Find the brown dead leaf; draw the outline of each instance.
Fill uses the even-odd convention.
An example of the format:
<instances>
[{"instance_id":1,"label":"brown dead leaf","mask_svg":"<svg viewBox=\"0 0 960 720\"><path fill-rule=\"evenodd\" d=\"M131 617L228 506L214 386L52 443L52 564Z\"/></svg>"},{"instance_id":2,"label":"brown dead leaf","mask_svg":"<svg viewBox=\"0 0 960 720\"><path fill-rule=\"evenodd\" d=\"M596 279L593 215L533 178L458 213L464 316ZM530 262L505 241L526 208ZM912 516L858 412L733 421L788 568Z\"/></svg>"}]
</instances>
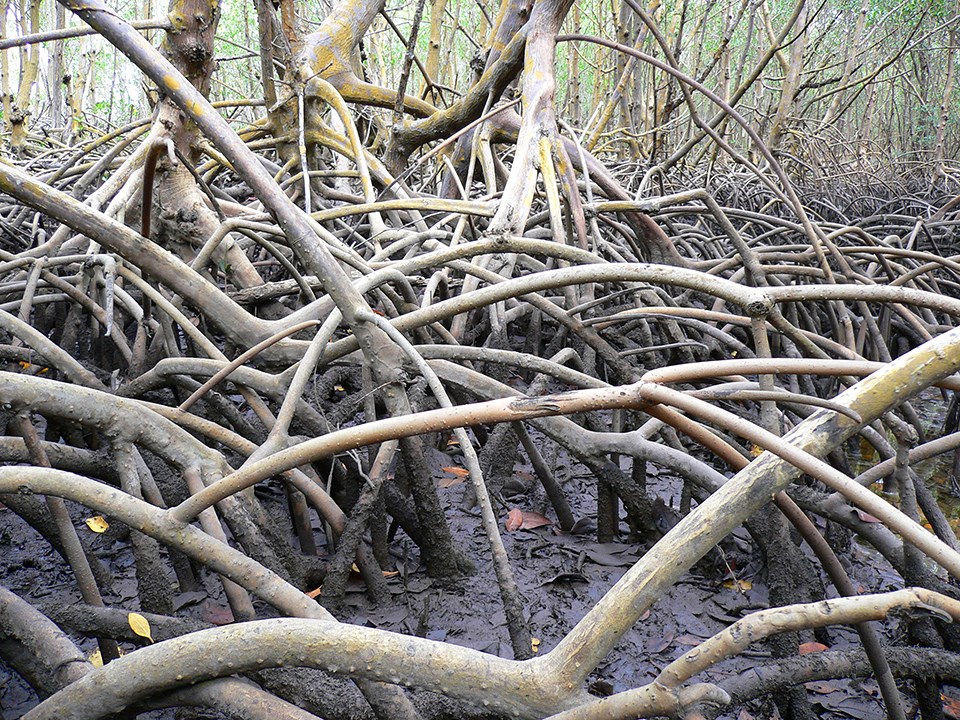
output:
<instances>
[{"instance_id":1,"label":"brown dead leaf","mask_svg":"<svg viewBox=\"0 0 960 720\"><path fill-rule=\"evenodd\" d=\"M539 513L528 511L521 512L522 522L520 529L532 529L553 524L551 520Z\"/></svg>"},{"instance_id":2,"label":"brown dead leaf","mask_svg":"<svg viewBox=\"0 0 960 720\"><path fill-rule=\"evenodd\" d=\"M829 647L819 642L809 642L800 644L798 651L800 655L826 651L829 650Z\"/></svg>"},{"instance_id":3,"label":"brown dead leaf","mask_svg":"<svg viewBox=\"0 0 960 720\"><path fill-rule=\"evenodd\" d=\"M954 720L960 719L960 701L947 695L941 694L941 698L943 703L943 712L945 716Z\"/></svg>"},{"instance_id":4,"label":"brown dead leaf","mask_svg":"<svg viewBox=\"0 0 960 720\"><path fill-rule=\"evenodd\" d=\"M646 651L651 654L657 654L662 652L672 646L674 638L674 633L667 631L658 638L651 638L646 645Z\"/></svg>"},{"instance_id":5,"label":"brown dead leaf","mask_svg":"<svg viewBox=\"0 0 960 720\"><path fill-rule=\"evenodd\" d=\"M553 522L542 514L530 511L521 511L516 508L509 510L508 518L505 525L507 531L511 532L522 529L527 530L545 526L553 525Z\"/></svg>"},{"instance_id":6,"label":"brown dead leaf","mask_svg":"<svg viewBox=\"0 0 960 720\"><path fill-rule=\"evenodd\" d=\"M874 516L859 509L855 509L855 511L861 521L867 523L880 523L883 522Z\"/></svg>"},{"instance_id":7,"label":"brown dead leaf","mask_svg":"<svg viewBox=\"0 0 960 720\"><path fill-rule=\"evenodd\" d=\"M469 476L469 470L458 466L445 466L440 469L447 474L439 479L438 484L439 488L449 488L461 484L465 478Z\"/></svg>"},{"instance_id":8,"label":"brown dead leaf","mask_svg":"<svg viewBox=\"0 0 960 720\"><path fill-rule=\"evenodd\" d=\"M321 595L322 590L322 586L318 586L317 588L306 593L308 597L314 599Z\"/></svg>"},{"instance_id":9,"label":"brown dead leaf","mask_svg":"<svg viewBox=\"0 0 960 720\"><path fill-rule=\"evenodd\" d=\"M204 621L214 625L226 625L234 622L234 618L232 612L229 607L218 605L210 601L205 601L201 606L201 616Z\"/></svg>"}]
</instances>

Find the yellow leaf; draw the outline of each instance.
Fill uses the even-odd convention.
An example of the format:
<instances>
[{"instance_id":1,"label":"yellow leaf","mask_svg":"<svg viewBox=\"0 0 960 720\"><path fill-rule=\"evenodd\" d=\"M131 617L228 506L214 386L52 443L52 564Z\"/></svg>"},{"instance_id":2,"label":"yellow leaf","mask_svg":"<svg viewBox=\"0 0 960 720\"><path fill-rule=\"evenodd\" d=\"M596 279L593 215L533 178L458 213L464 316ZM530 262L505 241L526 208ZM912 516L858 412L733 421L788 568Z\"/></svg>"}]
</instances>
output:
<instances>
[{"instance_id":1,"label":"yellow leaf","mask_svg":"<svg viewBox=\"0 0 960 720\"><path fill-rule=\"evenodd\" d=\"M752 589L752 582L747 580L728 580L722 583L724 588L732 589L736 589L741 592L745 592Z\"/></svg>"},{"instance_id":2,"label":"yellow leaf","mask_svg":"<svg viewBox=\"0 0 960 720\"><path fill-rule=\"evenodd\" d=\"M533 637L531 638L532 652L537 654L539 651L539 647L541 643L540 639Z\"/></svg>"},{"instance_id":3,"label":"yellow leaf","mask_svg":"<svg viewBox=\"0 0 960 720\"><path fill-rule=\"evenodd\" d=\"M97 515L85 520L86 524L91 531L100 534L105 532L109 527L109 525L102 515Z\"/></svg>"},{"instance_id":4,"label":"yellow leaf","mask_svg":"<svg viewBox=\"0 0 960 720\"><path fill-rule=\"evenodd\" d=\"M755 444L750 448L750 453L753 457L757 457L764 452L763 448Z\"/></svg>"},{"instance_id":5,"label":"yellow leaf","mask_svg":"<svg viewBox=\"0 0 960 720\"><path fill-rule=\"evenodd\" d=\"M101 652L98 648L88 659L91 664L96 668L103 668L103 662Z\"/></svg>"},{"instance_id":6,"label":"yellow leaf","mask_svg":"<svg viewBox=\"0 0 960 720\"><path fill-rule=\"evenodd\" d=\"M128 615L128 623L132 630L139 636L148 639L152 644L154 641L152 637L150 625L147 619L138 613L130 612Z\"/></svg>"}]
</instances>

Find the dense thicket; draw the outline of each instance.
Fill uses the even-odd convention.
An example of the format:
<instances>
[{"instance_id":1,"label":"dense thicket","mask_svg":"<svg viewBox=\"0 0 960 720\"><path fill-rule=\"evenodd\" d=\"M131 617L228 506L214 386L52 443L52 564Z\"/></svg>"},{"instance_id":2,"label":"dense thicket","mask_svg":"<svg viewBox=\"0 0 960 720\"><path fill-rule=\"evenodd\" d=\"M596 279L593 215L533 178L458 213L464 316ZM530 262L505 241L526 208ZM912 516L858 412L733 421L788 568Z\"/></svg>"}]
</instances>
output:
<instances>
[{"instance_id":1,"label":"dense thicket","mask_svg":"<svg viewBox=\"0 0 960 720\"><path fill-rule=\"evenodd\" d=\"M377 0L227 6L215 0L173 0L168 8L6 0L0 12L4 146L0 175L0 492L8 560L0 593L0 658L37 693L15 706L30 718L87 718L197 706L224 717L705 717L749 712L803 719L823 713L804 689L843 694L829 679L874 676L876 691L846 696L860 712L942 718L944 691L958 681L960 549L944 494L955 484L960 376L956 157L960 143L955 82L958 5L743 1L612 6L567 0L503 0L498 6L436 0L392 8ZM50 547L60 560L23 559Z\"/></svg>"}]
</instances>

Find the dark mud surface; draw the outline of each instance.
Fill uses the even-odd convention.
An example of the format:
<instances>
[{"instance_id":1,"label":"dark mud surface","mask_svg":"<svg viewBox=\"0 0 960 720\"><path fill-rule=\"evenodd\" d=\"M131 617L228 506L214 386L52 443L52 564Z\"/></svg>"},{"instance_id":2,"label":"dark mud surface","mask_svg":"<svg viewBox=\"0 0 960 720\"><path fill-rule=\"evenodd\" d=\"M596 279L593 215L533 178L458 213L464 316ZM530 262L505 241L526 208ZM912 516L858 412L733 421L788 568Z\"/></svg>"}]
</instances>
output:
<instances>
[{"instance_id":1,"label":"dark mud surface","mask_svg":"<svg viewBox=\"0 0 960 720\"><path fill-rule=\"evenodd\" d=\"M467 484L461 483L439 489L458 545L479 565L476 575L445 583L429 579L417 561L414 543L395 539L397 573L388 579L392 603L373 608L357 580L352 580L345 599L333 612L344 621L449 642L510 658L512 654L503 611L478 516L460 508ZM581 520L582 533L562 533L553 525L504 532L504 540L523 596L533 636L539 641L539 653L548 652L625 573L643 549L630 542L626 524L621 525L623 542L598 543L589 518L595 506L595 481L588 471L561 458L555 470ZM590 691L602 697L647 683L668 663L749 612L767 607L766 583L744 530L728 541L727 565L736 566L736 582L723 560L703 562L677 584L631 629L590 678ZM0 583L42 608L51 610L80 602L70 571L46 542L7 508L0 511ZM74 506L75 519L115 578L112 592L104 596L107 606L139 611L132 555L118 523L104 534L94 535L85 527L83 509ZM843 681L808 683L808 695L818 716L826 718L880 718L883 714L874 681ZM854 582L862 591L882 591L899 588L901 581L876 554L854 543L847 566ZM219 625L231 619L218 583L207 573L205 592L178 596L179 616ZM510 509L552 516L529 467L515 467L516 482L502 495L498 510L505 524ZM0 718L18 718L38 701L30 686L7 666L0 663ZM750 670L770 657L767 647L761 642L739 657L721 664L701 680L717 680ZM650 475L648 490L670 507L678 505L678 484L673 478ZM827 631L833 650L858 645L853 629L835 626ZM757 704L725 716L741 720L778 716L773 704ZM342 717L370 717L370 711L352 707L356 691L340 685L343 695ZM430 451L438 481L457 482L440 468L456 462L438 451ZM431 708L431 716L457 714L422 692L417 699ZM259 494L268 506L280 496L269 486ZM94 641L73 634L88 655L96 649ZM153 712L141 717L173 718L172 711ZM894 639L898 630L895 620L884 629ZM803 633L801 642L814 641L812 633ZM135 643L123 643L126 652L135 651Z\"/></svg>"}]
</instances>

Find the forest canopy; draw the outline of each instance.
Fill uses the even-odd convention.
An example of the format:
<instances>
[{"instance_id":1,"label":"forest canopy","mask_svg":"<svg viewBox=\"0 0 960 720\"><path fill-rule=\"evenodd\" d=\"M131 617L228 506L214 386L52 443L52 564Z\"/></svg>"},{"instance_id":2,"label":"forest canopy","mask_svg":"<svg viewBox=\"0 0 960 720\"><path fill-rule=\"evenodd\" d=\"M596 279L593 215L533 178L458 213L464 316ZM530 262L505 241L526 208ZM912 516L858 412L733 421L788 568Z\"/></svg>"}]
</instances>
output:
<instances>
[{"instance_id":1,"label":"forest canopy","mask_svg":"<svg viewBox=\"0 0 960 720\"><path fill-rule=\"evenodd\" d=\"M955 87L960 3L935 1L661 0L424 0L391 6L379 0L171 0L169 6L84 0L0 0L0 549L0 709L4 718L203 717L302 719L576 718L960 717L960 509L960 328L960 254L960 101Z\"/></svg>"}]
</instances>

